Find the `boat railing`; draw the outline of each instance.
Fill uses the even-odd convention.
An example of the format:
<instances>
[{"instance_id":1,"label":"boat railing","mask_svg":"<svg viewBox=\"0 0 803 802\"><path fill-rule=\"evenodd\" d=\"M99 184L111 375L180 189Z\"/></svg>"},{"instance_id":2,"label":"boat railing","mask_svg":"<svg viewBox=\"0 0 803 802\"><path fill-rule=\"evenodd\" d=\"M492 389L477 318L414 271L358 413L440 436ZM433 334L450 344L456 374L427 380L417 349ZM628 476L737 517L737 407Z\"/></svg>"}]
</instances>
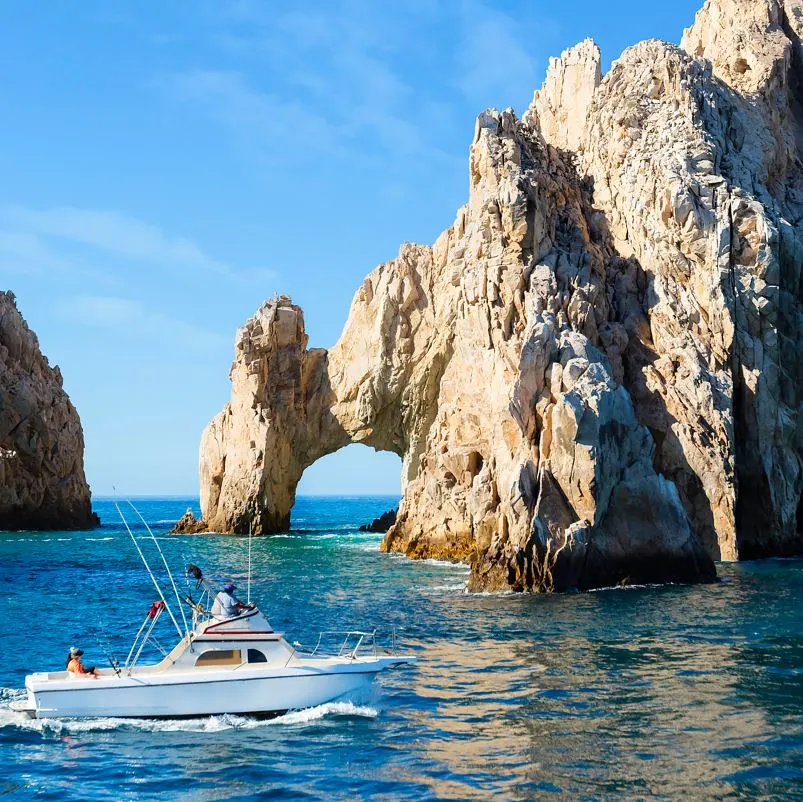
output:
<instances>
[{"instance_id":1,"label":"boat railing","mask_svg":"<svg viewBox=\"0 0 803 802\"><path fill-rule=\"evenodd\" d=\"M346 657L354 659L360 656L369 656L377 657L380 649L387 653L395 653L395 627L392 627L390 633L379 633L378 629L369 630L328 630L320 632L315 646L310 655ZM335 645L330 650L326 652L326 644L334 641ZM389 643L383 644L382 639L389 639Z\"/></svg>"},{"instance_id":2,"label":"boat railing","mask_svg":"<svg viewBox=\"0 0 803 802\"><path fill-rule=\"evenodd\" d=\"M202 602L197 603L193 603L192 618L192 625L194 630L198 628L198 626L206 623L214 619L214 617L209 607L205 607Z\"/></svg>"}]
</instances>

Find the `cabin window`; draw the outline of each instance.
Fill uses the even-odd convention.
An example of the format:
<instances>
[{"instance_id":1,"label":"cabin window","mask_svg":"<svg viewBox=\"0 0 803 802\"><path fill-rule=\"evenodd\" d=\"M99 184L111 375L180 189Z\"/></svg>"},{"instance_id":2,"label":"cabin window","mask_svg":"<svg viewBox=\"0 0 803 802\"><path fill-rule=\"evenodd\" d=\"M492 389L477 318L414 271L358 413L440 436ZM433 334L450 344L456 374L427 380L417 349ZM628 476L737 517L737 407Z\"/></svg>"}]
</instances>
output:
<instances>
[{"instance_id":1,"label":"cabin window","mask_svg":"<svg viewBox=\"0 0 803 802\"><path fill-rule=\"evenodd\" d=\"M201 654L196 661L195 666L200 667L238 665L242 664L242 659L241 650L213 650L207 651Z\"/></svg>"},{"instance_id":2,"label":"cabin window","mask_svg":"<svg viewBox=\"0 0 803 802\"><path fill-rule=\"evenodd\" d=\"M267 663L268 660L265 654L261 650L250 648L247 653L248 659L248 663Z\"/></svg>"}]
</instances>

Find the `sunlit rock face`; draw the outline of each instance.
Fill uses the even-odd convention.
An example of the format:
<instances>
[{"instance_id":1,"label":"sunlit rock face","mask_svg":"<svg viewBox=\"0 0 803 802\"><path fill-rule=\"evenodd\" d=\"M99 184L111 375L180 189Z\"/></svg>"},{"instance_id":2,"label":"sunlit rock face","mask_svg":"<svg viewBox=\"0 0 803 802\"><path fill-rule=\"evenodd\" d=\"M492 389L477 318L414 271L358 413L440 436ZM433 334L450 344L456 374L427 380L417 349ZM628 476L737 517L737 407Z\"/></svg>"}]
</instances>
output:
<instances>
[{"instance_id":1,"label":"sunlit rock face","mask_svg":"<svg viewBox=\"0 0 803 802\"><path fill-rule=\"evenodd\" d=\"M91 512L90 495L83 468L84 441L80 420L62 385L62 377L58 367L51 367L41 352L36 335L30 330L17 309L14 294L0 291L0 530L35 529L65 530L96 526L99 519Z\"/></svg>"},{"instance_id":2,"label":"sunlit rock face","mask_svg":"<svg viewBox=\"0 0 803 802\"><path fill-rule=\"evenodd\" d=\"M801 3L731 1L706 4L679 48L652 40L628 49L602 78L599 51L588 39L553 62L522 123L509 111L480 114L469 154L469 200L432 248L404 244L397 258L374 269L357 292L341 339L331 350L308 349L301 310L284 296L265 303L237 334L231 401L206 429L200 449L203 522L213 530L266 533L286 529L298 479L315 459L355 441L402 456L402 505L382 547L410 555L469 561L473 589L558 590L633 582L709 580L716 574L712 560L803 552L801 492L801 294L803 191L800 119Z\"/></svg>"}]
</instances>

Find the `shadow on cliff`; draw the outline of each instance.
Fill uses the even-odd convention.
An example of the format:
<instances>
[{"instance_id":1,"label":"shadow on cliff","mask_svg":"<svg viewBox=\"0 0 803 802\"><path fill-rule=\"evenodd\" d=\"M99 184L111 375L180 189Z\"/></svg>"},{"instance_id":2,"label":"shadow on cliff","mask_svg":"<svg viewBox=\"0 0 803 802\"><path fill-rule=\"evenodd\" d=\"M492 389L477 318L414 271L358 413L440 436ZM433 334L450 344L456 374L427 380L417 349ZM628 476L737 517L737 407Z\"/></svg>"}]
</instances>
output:
<instances>
[{"instance_id":1,"label":"shadow on cliff","mask_svg":"<svg viewBox=\"0 0 803 802\"><path fill-rule=\"evenodd\" d=\"M659 358L652 341L649 319L654 293L651 288L653 279L634 257L623 258L614 245L607 216L593 205L594 187L593 176L578 177L584 211L592 240L606 252L605 270L609 305L609 321L621 324L627 332L628 342L622 354L622 373L618 378L630 395L639 422L649 430L655 444L654 467L656 472L673 482L695 533L713 560L720 559L721 553L710 502L705 494L702 481L690 465L672 428L678 422L668 409L666 401L657 390L649 390L645 373ZM707 421L699 417L697 423L703 440L710 443L714 433ZM574 165L574 154L562 151L567 163Z\"/></svg>"},{"instance_id":2,"label":"shadow on cliff","mask_svg":"<svg viewBox=\"0 0 803 802\"><path fill-rule=\"evenodd\" d=\"M775 435L771 447L773 462L784 466L783 481L777 481L767 473L764 463L765 455L759 447L761 427L766 425L766 395L770 394L779 406L800 413L803 406L803 350L800 345L803 338L803 244L800 239L803 228L803 44L793 29L785 10L781 20L784 33L792 43L788 95L793 141L779 142L778 153L791 160L785 185L780 179L771 188L775 201L779 203L787 220L779 220L778 257L777 318L773 321L777 340L777 363L771 360L772 350L765 347L760 353L734 342L733 395L738 491L736 505L739 558L754 559L775 556L794 556L803 554L803 466L800 455L800 434L794 432L789 420L775 421ZM742 253L745 243L739 241L738 224L731 218L732 236L736 239L731 252L731 270L748 267ZM732 289L734 303L749 311L750 297L745 297L735 280ZM765 383L763 400L744 378L743 369L756 375L756 388L760 390ZM784 143L790 149L784 154Z\"/></svg>"}]
</instances>

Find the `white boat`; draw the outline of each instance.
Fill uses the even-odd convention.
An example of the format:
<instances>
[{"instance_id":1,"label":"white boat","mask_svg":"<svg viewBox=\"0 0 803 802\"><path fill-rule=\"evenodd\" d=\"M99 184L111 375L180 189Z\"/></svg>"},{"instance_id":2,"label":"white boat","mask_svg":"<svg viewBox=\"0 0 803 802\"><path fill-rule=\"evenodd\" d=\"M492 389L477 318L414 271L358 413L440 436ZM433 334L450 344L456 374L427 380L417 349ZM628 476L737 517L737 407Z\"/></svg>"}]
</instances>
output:
<instances>
[{"instance_id":1,"label":"white boat","mask_svg":"<svg viewBox=\"0 0 803 802\"><path fill-rule=\"evenodd\" d=\"M161 600L153 604L137 634L124 664L99 670L97 679L61 671L29 674L26 678L27 699L12 703L12 708L38 718L162 718L207 716L220 714L277 715L286 711L312 707L360 693L383 670L416 660L412 656L395 654L395 634L387 648L379 647L376 631L321 633L314 649L305 653L274 631L261 611L254 604L237 616L228 619L212 613L215 589L195 566L190 566L202 591L198 603L188 595L183 601L192 608L191 626L182 609L181 618L186 624L184 634L160 590ZM149 665L137 664L145 644L158 643L151 633L163 612L167 611L182 639L158 663ZM338 636L340 648L331 654L324 651L327 636Z\"/></svg>"}]
</instances>

